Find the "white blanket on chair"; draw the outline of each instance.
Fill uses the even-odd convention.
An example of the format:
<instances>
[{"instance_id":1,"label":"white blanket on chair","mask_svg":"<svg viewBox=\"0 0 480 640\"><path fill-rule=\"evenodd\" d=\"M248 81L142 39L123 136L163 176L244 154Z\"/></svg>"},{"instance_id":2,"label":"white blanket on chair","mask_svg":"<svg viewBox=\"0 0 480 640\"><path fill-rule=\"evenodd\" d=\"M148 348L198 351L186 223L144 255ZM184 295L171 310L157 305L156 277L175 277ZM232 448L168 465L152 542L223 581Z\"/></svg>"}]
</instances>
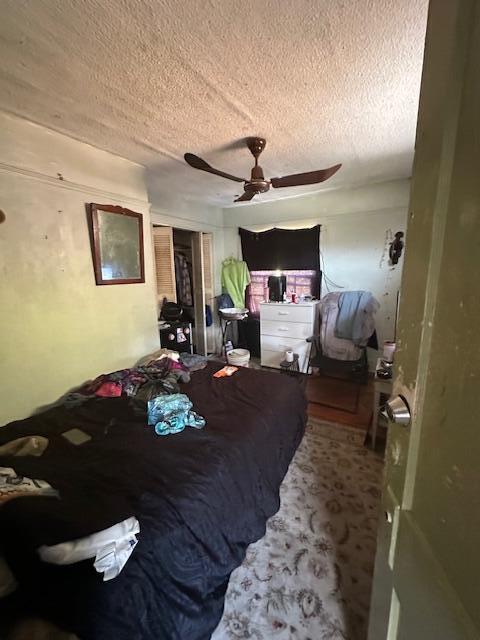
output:
<instances>
[{"instance_id":1,"label":"white blanket on chair","mask_svg":"<svg viewBox=\"0 0 480 640\"><path fill-rule=\"evenodd\" d=\"M353 361L360 360L362 353L362 349L357 346L350 340L335 337L335 330L338 313L338 300L341 294L340 292L332 292L322 298L320 306L321 321L320 330L320 337L323 355L336 360Z\"/></svg>"}]
</instances>

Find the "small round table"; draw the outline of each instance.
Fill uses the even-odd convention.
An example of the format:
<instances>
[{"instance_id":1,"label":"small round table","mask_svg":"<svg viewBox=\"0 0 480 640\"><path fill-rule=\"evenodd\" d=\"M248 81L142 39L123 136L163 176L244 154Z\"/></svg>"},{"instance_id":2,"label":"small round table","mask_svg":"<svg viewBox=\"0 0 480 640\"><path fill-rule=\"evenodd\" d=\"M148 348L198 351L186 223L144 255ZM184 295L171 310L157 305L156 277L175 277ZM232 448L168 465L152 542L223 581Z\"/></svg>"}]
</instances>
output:
<instances>
[{"instance_id":1,"label":"small round table","mask_svg":"<svg viewBox=\"0 0 480 640\"><path fill-rule=\"evenodd\" d=\"M299 356L297 353L293 353L293 361L291 362L284 360L280 363L281 372L291 375L295 375L299 373Z\"/></svg>"}]
</instances>

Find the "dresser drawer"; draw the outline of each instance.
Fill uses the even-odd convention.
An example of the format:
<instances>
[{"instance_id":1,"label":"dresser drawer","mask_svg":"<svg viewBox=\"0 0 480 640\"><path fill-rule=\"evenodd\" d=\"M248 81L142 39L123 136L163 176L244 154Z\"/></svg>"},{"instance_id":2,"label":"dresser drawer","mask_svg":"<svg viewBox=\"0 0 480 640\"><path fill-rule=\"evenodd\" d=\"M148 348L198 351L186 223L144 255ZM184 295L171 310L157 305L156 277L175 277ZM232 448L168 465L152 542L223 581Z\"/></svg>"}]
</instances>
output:
<instances>
[{"instance_id":1,"label":"dresser drawer","mask_svg":"<svg viewBox=\"0 0 480 640\"><path fill-rule=\"evenodd\" d=\"M291 338L262 335L261 338L261 350L276 351L284 355L286 350L291 350L297 354L310 348L310 344L305 341L305 339L299 338Z\"/></svg>"},{"instance_id":2,"label":"dresser drawer","mask_svg":"<svg viewBox=\"0 0 480 640\"><path fill-rule=\"evenodd\" d=\"M286 322L280 321L261 320L261 335L266 335L291 338L306 338L312 335L313 332L311 323Z\"/></svg>"},{"instance_id":3,"label":"dresser drawer","mask_svg":"<svg viewBox=\"0 0 480 640\"><path fill-rule=\"evenodd\" d=\"M318 305L300 306L293 304L262 304L260 307L260 316L262 324L266 321L297 322L313 324L313 315Z\"/></svg>"}]
</instances>

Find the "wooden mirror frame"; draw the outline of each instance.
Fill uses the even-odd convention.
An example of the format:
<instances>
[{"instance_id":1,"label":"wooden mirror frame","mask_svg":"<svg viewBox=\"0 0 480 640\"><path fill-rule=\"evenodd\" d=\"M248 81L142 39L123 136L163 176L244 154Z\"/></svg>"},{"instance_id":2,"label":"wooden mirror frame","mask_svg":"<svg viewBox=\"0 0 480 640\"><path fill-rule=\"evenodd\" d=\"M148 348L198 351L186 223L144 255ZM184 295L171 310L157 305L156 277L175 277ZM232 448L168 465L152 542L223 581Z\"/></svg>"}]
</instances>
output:
<instances>
[{"instance_id":1,"label":"wooden mirror frame","mask_svg":"<svg viewBox=\"0 0 480 640\"><path fill-rule=\"evenodd\" d=\"M93 260L96 284L101 285L145 283L144 249L143 232L143 215L141 214L119 206L90 203L86 206L89 214L92 248L92 256ZM99 214L102 211L135 218L138 224L138 244L140 276L136 278L128 278L104 279L102 273Z\"/></svg>"}]
</instances>

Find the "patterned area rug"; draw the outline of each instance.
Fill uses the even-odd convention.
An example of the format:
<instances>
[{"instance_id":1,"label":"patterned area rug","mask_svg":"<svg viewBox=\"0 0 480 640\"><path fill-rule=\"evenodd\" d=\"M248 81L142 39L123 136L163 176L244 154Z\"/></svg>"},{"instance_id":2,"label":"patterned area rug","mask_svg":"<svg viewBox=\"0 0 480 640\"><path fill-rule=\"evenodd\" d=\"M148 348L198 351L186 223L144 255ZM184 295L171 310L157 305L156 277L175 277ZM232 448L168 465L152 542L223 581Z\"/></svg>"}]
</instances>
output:
<instances>
[{"instance_id":1,"label":"patterned area rug","mask_svg":"<svg viewBox=\"0 0 480 640\"><path fill-rule=\"evenodd\" d=\"M363 434L357 429L327 424L310 418L305 436L291 464L281 488L281 509L268 521L266 536L248 548L244 563L232 574L226 597L224 615L211 640L366 640L367 625L380 499L380 487L383 462L379 456L362 446Z\"/></svg>"}]
</instances>

